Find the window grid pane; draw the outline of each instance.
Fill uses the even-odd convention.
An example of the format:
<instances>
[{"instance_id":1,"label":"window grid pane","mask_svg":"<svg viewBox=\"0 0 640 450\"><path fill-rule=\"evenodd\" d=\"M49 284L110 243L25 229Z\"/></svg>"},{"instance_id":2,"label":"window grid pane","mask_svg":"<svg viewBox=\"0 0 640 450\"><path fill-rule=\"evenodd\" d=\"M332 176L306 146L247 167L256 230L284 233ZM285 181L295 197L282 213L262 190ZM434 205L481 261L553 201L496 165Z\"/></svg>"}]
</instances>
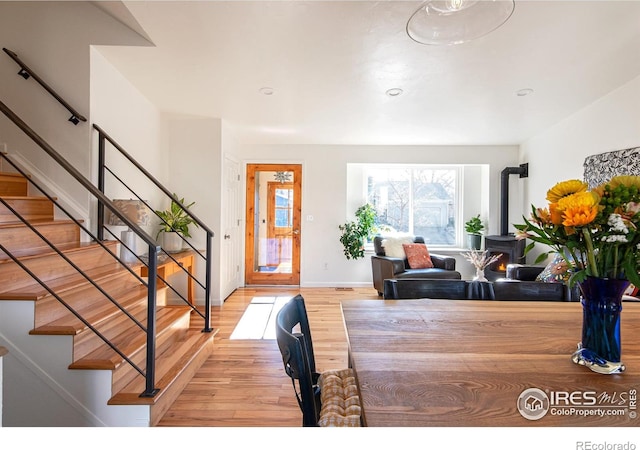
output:
<instances>
[{"instance_id":1,"label":"window grid pane","mask_svg":"<svg viewBox=\"0 0 640 450\"><path fill-rule=\"evenodd\" d=\"M424 236L427 243L443 246L456 246L456 221L459 169L449 167L428 168L424 166L377 169L367 169L367 200L375 207L378 214L378 226L382 230L401 232Z\"/></svg>"}]
</instances>

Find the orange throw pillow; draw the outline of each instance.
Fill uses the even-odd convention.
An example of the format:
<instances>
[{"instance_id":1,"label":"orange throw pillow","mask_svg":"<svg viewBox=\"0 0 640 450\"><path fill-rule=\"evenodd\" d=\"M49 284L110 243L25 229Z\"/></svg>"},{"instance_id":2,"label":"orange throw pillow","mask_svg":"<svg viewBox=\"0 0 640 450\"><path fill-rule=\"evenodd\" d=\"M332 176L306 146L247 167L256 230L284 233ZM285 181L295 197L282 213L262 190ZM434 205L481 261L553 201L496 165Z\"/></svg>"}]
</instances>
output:
<instances>
[{"instance_id":1,"label":"orange throw pillow","mask_svg":"<svg viewBox=\"0 0 640 450\"><path fill-rule=\"evenodd\" d=\"M433 268L434 266L431 259L426 245L420 243L418 244L403 244L403 248L407 257L410 268L415 269L429 268Z\"/></svg>"}]
</instances>

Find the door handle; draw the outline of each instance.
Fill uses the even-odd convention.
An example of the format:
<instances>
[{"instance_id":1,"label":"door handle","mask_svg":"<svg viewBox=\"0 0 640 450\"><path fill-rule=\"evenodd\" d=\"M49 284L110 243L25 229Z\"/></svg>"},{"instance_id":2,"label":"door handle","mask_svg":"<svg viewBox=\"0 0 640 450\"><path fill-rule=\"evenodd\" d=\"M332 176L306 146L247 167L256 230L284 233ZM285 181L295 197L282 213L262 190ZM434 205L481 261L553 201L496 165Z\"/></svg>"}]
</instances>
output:
<instances>
[{"instance_id":1,"label":"door handle","mask_svg":"<svg viewBox=\"0 0 640 450\"><path fill-rule=\"evenodd\" d=\"M228 239L232 238L231 237L229 234L225 234L224 237L225 240Z\"/></svg>"}]
</instances>

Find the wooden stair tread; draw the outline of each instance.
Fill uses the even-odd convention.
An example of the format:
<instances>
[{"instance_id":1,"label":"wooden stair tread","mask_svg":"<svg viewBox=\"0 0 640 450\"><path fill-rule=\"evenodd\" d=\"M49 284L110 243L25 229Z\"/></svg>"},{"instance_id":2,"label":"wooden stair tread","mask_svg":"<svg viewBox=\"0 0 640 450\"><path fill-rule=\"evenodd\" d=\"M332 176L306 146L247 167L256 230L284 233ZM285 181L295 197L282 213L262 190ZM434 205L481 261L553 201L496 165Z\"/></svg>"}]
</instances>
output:
<instances>
[{"instance_id":1,"label":"wooden stair tread","mask_svg":"<svg viewBox=\"0 0 640 450\"><path fill-rule=\"evenodd\" d=\"M47 200L45 201L50 201L48 197L44 196L21 195L2 195L2 199L10 201L17 200L40 201ZM54 200L58 200L58 198L56 197L50 197Z\"/></svg>"},{"instance_id":2,"label":"wooden stair tread","mask_svg":"<svg viewBox=\"0 0 640 450\"><path fill-rule=\"evenodd\" d=\"M46 225L58 225L75 224L74 220L68 219L35 219L28 222L36 227ZM23 221L18 220L16 221L12 221L0 223L0 229L8 228L21 227L26 227ZM85 220L78 220L78 222L83 223Z\"/></svg>"},{"instance_id":3,"label":"wooden stair tread","mask_svg":"<svg viewBox=\"0 0 640 450\"><path fill-rule=\"evenodd\" d=\"M196 371L213 351L213 342L218 329L205 333L191 329L187 333L185 339L174 344L157 359L156 368L157 377L155 387L160 391L153 397L139 397L146 387L144 378L139 376L117 393L108 401L108 405L153 405L163 400L163 395L170 392L168 388L172 386L180 377L181 372L189 368ZM198 359L202 361L191 364Z\"/></svg>"},{"instance_id":4,"label":"wooden stair tread","mask_svg":"<svg viewBox=\"0 0 640 450\"><path fill-rule=\"evenodd\" d=\"M106 344L105 345L86 356L72 363L69 367L71 369L103 369L114 370L126 361ZM128 329L112 339L112 343L123 353L129 357L140 351L144 350L146 346L146 334L142 332L138 327L131 325ZM171 324L182 319L185 314L190 314L191 309L188 307L176 306L158 307L156 314L156 329L160 332L171 329Z\"/></svg>"},{"instance_id":5,"label":"wooden stair tread","mask_svg":"<svg viewBox=\"0 0 640 450\"><path fill-rule=\"evenodd\" d=\"M74 243L62 244L57 246L59 250L66 254L73 252L82 251L91 248L99 247L99 244L95 242L81 242L79 243ZM47 250L37 249L33 251L25 251L24 254L20 256L19 260L25 260L31 258L37 258L45 256L56 255L57 253L49 247ZM107 247L111 246L115 247L118 241L102 241ZM9 258L5 259L0 259L0 264L14 262ZM111 250L115 253L114 249Z\"/></svg>"},{"instance_id":6,"label":"wooden stair tread","mask_svg":"<svg viewBox=\"0 0 640 450\"><path fill-rule=\"evenodd\" d=\"M13 291L0 291L0 299L15 299L32 300L36 301L50 295L49 291L40 285L37 281L33 280L34 285ZM87 283L86 279L78 273L53 280L46 283L52 290L58 294L63 293L71 289L77 288L81 284ZM109 278L117 277L126 272L117 262L111 264L86 270L85 273L92 279L97 282L103 281Z\"/></svg>"}]
</instances>

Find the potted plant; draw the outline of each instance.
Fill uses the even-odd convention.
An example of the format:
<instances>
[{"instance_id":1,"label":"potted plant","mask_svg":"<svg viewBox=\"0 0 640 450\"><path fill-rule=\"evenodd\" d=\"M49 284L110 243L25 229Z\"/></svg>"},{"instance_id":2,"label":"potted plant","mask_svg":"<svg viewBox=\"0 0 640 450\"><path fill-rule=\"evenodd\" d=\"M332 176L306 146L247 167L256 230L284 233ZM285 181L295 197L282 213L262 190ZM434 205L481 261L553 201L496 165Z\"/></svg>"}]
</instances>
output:
<instances>
[{"instance_id":1,"label":"potted plant","mask_svg":"<svg viewBox=\"0 0 640 450\"><path fill-rule=\"evenodd\" d=\"M356 220L347 222L338 226L342 232L340 240L344 247L344 253L347 259L359 259L364 257L364 244L374 233L376 229L375 222L377 215L375 210L371 204L365 204L357 209L355 213Z\"/></svg>"},{"instance_id":2,"label":"potted plant","mask_svg":"<svg viewBox=\"0 0 640 450\"><path fill-rule=\"evenodd\" d=\"M186 237L191 237L189 230L189 225L194 224L197 228L197 224L175 200L172 201L169 209L162 211L157 210L156 213L162 220L156 239L158 239L161 233L165 233L163 237L163 247L165 251L172 252L177 252L182 250L183 240L181 236ZM184 207L189 208L196 203L192 202ZM183 205L186 203L183 197L179 202ZM173 197L177 198L176 193Z\"/></svg>"},{"instance_id":3,"label":"potted plant","mask_svg":"<svg viewBox=\"0 0 640 450\"><path fill-rule=\"evenodd\" d=\"M484 225L481 220L479 214L468 220L465 224L465 230L467 233L467 244L470 249L480 250L481 246L481 236L484 229Z\"/></svg>"}]
</instances>

